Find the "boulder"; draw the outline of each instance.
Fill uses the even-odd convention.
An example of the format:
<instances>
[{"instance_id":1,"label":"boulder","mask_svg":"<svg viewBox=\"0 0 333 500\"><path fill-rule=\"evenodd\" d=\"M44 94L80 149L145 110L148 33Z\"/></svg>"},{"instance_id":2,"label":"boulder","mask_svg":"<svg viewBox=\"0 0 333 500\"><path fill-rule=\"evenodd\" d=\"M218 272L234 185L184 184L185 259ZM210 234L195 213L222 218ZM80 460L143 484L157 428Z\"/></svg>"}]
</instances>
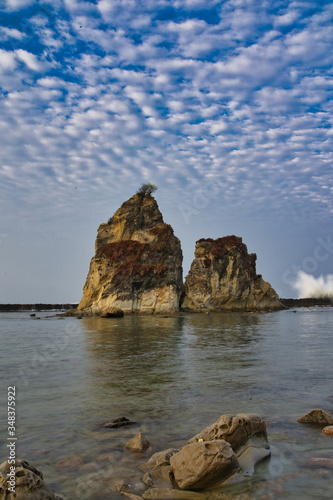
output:
<instances>
[{"instance_id":1,"label":"boulder","mask_svg":"<svg viewBox=\"0 0 333 500\"><path fill-rule=\"evenodd\" d=\"M223 440L214 440L210 441L198 441L188 444L177 453L170 458L170 463L177 485L182 489L198 490L210 487L217 483L219 483L226 479L239 470L239 465L238 460L229 443Z\"/></svg>"},{"instance_id":2,"label":"boulder","mask_svg":"<svg viewBox=\"0 0 333 500\"><path fill-rule=\"evenodd\" d=\"M256 414L244 414L228 415L223 415L213 424L207 427L188 441L190 443L199 441L224 440L230 444L235 453L239 453L241 449L247 447L251 444L269 449L269 445L267 439L267 433L265 421L261 417Z\"/></svg>"},{"instance_id":3,"label":"boulder","mask_svg":"<svg viewBox=\"0 0 333 500\"><path fill-rule=\"evenodd\" d=\"M134 452L142 452L147 449L151 446L151 443L146 439L145 435L141 432L137 434L125 444L126 448Z\"/></svg>"},{"instance_id":4,"label":"boulder","mask_svg":"<svg viewBox=\"0 0 333 500\"><path fill-rule=\"evenodd\" d=\"M59 500L62 498L55 495L50 488L44 481L42 472L34 467L26 461L17 459L15 469L15 492L9 491L10 484L7 483L11 470L8 461L2 463L0 467L0 500Z\"/></svg>"},{"instance_id":5,"label":"boulder","mask_svg":"<svg viewBox=\"0 0 333 500\"><path fill-rule=\"evenodd\" d=\"M232 235L216 239L201 239L196 242L195 256L185 282L181 305L182 310L191 312L222 311L238 310L243 311L269 311L283 308L278 296L270 284L264 281L260 275L256 274L256 254L249 254L246 245L242 242L242 238Z\"/></svg>"},{"instance_id":6,"label":"boulder","mask_svg":"<svg viewBox=\"0 0 333 500\"><path fill-rule=\"evenodd\" d=\"M328 426L333 424L333 417L322 409L314 409L309 412L303 416L298 419L297 421L301 423L311 424L324 425Z\"/></svg>"}]
</instances>

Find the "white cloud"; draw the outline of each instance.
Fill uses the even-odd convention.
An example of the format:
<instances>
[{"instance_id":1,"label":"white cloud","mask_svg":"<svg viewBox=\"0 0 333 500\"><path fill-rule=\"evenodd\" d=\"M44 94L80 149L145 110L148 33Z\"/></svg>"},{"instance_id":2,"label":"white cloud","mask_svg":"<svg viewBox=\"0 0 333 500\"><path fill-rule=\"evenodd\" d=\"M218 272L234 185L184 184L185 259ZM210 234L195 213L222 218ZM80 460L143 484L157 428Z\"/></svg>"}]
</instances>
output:
<instances>
[{"instance_id":1,"label":"white cloud","mask_svg":"<svg viewBox=\"0 0 333 500\"><path fill-rule=\"evenodd\" d=\"M2 49L0 49L0 70L3 71L12 71L17 67L17 63L15 55L13 52L6 51Z\"/></svg>"},{"instance_id":2,"label":"white cloud","mask_svg":"<svg viewBox=\"0 0 333 500\"><path fill-rule=\"evenodd\" d=\"M34 0L5 0L7 10L12 11L18 10L22 8L26 7L33 4L36 1Z\"/></svg>"},{"instance_id":3,"label":"white cloud","mask_svg":"<svg viewBox=\"0 0 333 500\"><path fill-rule=\"evenodd\" d=\"M21 49L17 49L16 51L15 49L15 54L20 61L24 62L27 67L32 70L38 72L42 71L48 64L45 63L40 61L35 55L25 50Z\"/></svg>"},{"instance_id":4,"label":"white cloud","mask_svg":"<svg viewBox=\"0 0 333 500\"><path fill-rule=\"evenodd\" d=\"M8 27L1 27L0 25L0 40L9 40L12 38L16 39L17 40L22 40L26 35L20 31L16 29L6 28Z\"/></svg>"}]
</instances>

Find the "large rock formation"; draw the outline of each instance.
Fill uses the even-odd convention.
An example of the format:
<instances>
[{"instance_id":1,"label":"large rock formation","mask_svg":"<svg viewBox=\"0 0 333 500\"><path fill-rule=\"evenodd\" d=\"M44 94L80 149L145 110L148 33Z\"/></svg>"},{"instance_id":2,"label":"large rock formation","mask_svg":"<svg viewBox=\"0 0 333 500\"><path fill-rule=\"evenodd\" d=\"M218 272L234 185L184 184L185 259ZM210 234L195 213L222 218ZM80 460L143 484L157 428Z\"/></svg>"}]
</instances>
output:
<instances>
[{"instance_id":1,"label":"large rock formation","mask_svg":"<svg viewBox=\"0 0 333 500\"><path fill-rule=\"evenodd\" d=\"M87 314L109 314L116 309L121 309L126 313L141 313L145 314L164 313L171 313L179 310L179 301L183 285L182 274L182 253L179 239L174 234L172 227L164 223L162 215L155 200L151 195L136 194L124 203L107 223L99 225L95 248L95 256L91 259L90 269L84 287L83 297L78 307L78 311Z\"/></svg>"},{"instance_id":2,"label":"large rock formation","mask_svg":"<svg viewBox=\"0 0 333 500\"><path fill-rule=\"evenodd\" d=\"M256 254L248 254L247 248L240 237L232 236L226 236L215 240L211 239L201 239L196 242L195 257L185 282L184 297L181 306L183 310L199 312L209 311L242 310L254 311L282 309L278 295L270 285L262 279L261 275L256 275Z\"/></svg>"}]
</instances>

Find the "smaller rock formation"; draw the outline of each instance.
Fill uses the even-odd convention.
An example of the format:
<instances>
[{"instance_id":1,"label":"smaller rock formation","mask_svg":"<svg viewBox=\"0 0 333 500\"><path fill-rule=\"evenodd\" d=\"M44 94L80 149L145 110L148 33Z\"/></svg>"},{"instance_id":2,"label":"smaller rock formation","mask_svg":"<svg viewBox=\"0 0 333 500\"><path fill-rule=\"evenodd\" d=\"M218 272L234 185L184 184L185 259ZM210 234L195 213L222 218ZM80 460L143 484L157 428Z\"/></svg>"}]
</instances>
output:
<instances>
[{"instance_id":1,"label":"smaller rock formation","mask_svg":"<svg viewBox=\"0 0 333 500\"><path fill-rule=\"evenodd\" d=\"M62 500L60 496L56 496L45 482L43 478L43 474L29 463L25 461L17 459L15 467L15 493L8 488L12 487L8 483L8 478L11 471L10 466L7 461L0 465L0 500Z\"/></svg>"},{"instance_id":2,"label":"smaller rock formation","mask_svg":"<svg viewBox=\"0 0 333 500\"><path fill-rule=\"evenodd\" d=\"M261 275L256 275L256 254L248 254L247 248L240 237L232 236L227 236L213 240L209 238L196 241L195 256L185 282L185 288L181 305L182 310L191 312L220 311L245 311L259 311L276 310L282 308L278 295L270 285L262 279Z\"/></svg>"},{"instance_id":3,"label":"smaller rock formation","mask_svg":"<svg viewBox=\"0 0 333 500\"><path fill-rule=\"evenodd\" d=\"M333 436L333 425L328 426L324 427L325 428L321 431L326 434L331 435Z\"/></svg>"},{"instance_id":4,"label":"smaller rock formation","mask_svg":"<svg viewBox=\"0 0 333 500\"><path fill-rule=\"evenodd\" d=\"M298 419L297 421L301 423L320 425L326 425L324 426L332 425L333 423L333 417L322 409L314 409L309 412L303 416Z\"/></svg>"},{"instance_id":5,"label":"smaller rock formation","mask_svg":"<svg viewBox=\"0 0 333 500\"><path fill-rule=\"evenodd\" d=\"M134 452L142 452L147 449L151 446L151 443L146 439L145 435L141 432L137 434L126 443L125 447L130 450Z\"/></svg>"}]
</instances>

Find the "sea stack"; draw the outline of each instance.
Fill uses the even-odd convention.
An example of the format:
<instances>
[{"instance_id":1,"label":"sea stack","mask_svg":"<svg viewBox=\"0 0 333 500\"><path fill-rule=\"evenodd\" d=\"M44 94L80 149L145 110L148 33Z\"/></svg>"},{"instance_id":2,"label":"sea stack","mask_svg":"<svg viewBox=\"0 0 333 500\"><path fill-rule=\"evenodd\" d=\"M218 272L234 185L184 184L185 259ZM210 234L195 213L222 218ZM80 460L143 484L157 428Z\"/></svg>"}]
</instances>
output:
<instances>
[{"instance_id":1,"label":"sea stack","mask_svg":"<svg viewBox=\"0 0 333 500\"><path fill-rule=\"evenodd\" d=\"M242 242L242 238L233 235L215 239L201 239L196 242L195 257L185 281L184 293L181 306L182 310L190 312L223 311L264 311L281 309L282 307L277 294L270 284L264 281L261 276L256 274L256 253L249 254L246 245Z\"/></svg>"},{"instance_id":2,"label":"sea stack","mask_svg":"<svg viewBox=\"0 0 333 500\"><path fill-rule=\"evenodd\" d=\"M183 288L182 267L182 252L179 239L175 236L172 227L165 223L156 201L152 195L139 192L123 203L108 222L99 225L95 246L95 256L91 259L90 269L85 283L83 296L78 308L78 312L94 315L110 315L120 309L126 314L167 314L179 311L180 296Z\"/></svg>"}]
</instances>

